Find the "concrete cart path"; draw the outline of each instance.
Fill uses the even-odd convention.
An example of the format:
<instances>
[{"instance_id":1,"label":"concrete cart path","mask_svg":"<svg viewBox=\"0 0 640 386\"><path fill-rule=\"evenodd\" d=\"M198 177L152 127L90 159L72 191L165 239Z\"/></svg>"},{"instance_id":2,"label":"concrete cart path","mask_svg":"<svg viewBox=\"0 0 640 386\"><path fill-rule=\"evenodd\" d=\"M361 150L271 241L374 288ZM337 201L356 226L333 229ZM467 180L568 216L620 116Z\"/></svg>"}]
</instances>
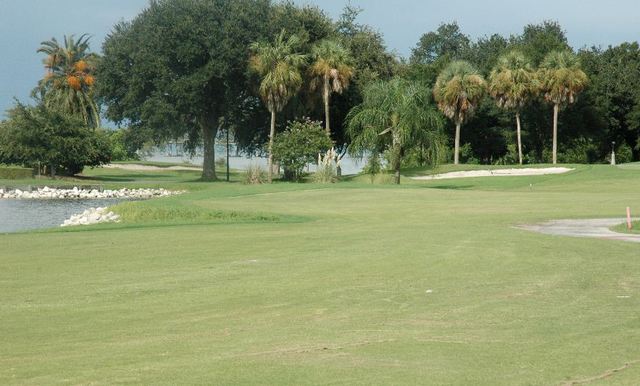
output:
<instances>
[{"instance_id":1,"label":"concrete cart path","mask_svg":"<svg viewBox=\"0 0 640 386\"><path fill-rule=\"evenodd\" d=\"M607 218L605 219L584 219L562 220L554 220L542 223L529 225L519 225L518 228L550 235L577 237L585 237L636 242L640 243L640 234L626 234L614 232L608 229L620 224L626 223L626 218Z\"/></svg>"}]
</instances>

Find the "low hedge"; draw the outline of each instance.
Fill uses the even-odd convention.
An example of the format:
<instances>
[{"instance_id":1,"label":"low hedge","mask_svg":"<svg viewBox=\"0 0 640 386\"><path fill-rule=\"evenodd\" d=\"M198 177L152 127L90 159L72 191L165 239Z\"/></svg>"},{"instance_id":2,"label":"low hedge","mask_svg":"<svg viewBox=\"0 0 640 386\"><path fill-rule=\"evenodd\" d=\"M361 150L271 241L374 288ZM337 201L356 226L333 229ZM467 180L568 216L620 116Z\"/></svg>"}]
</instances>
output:
<instances>
[{"instance_id":1,"label":"low hedge","mask_svg":"<svg viewBox=\"0 0 640 386\"><path fill-rule=\"evenodd\" d=\"M0 166L0 179L8 179L12 180L21 179L28 179L33 178L34 174L33 169L14 166Z\"/></svg>"}]
</instances>

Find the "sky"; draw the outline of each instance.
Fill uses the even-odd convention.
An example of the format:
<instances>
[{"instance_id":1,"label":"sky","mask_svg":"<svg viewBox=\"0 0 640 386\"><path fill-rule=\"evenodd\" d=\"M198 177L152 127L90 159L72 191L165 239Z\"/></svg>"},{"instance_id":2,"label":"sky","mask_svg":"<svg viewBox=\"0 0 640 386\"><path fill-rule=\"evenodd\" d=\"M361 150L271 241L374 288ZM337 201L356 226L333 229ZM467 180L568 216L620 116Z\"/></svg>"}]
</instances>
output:
<instances>
[{"instance_id":1,"label":"sky","mask_svg":"<svg viewBox=\"0 0 640 386\"><path fill-rule=\"evenodd\" d=\"M595 45L604 47L618 44L624 41L637 41L640 37L640 3L635 0L526 0L352 0L351 4L363 9L359 22L372 26L383 34L388 47L399 55L407 57L422 34L434 30L443 22L457 21L463 31L474 39L495 33L507 36L520 33L524 25L549 20L557 20L566 31L570 43L575 49ZM117 22L134 18L147 4L149 0L0 0L0 115L12 106L14 97L27 102L31 90L43 75L42 54L35 53L42 41L55 37L61 40L64 34L90 33L92 50L99 52L104 39ZM329 16L336 18L349 0L296 0L300 4L314 4L324 9Z\"/></svg>"}]
</instances>

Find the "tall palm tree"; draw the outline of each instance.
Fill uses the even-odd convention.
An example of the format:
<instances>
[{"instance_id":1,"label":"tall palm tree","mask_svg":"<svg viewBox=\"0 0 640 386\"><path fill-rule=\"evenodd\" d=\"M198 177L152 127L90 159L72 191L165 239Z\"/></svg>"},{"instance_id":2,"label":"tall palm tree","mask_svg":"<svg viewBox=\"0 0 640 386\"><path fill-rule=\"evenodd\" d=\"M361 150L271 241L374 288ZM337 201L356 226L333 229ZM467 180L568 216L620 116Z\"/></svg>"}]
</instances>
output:
<instances>
[{"instance_id":1,"label":"tall palm tree","mask_svg":"<svg viewBox=\"0 0 640 386\"><path fill-rule=\"evenodd\" d=\"M391 165L395 173L395 183L400 184L400 168L405 151L410 147L425 145L436 152L441 143L442 120L436 109L429 104L429 90L416 83L397 78L387 81L379 81L369 84L363 91L363 102L351 110L347 117L347 133L351 140L349 150L352 154L361 155L366 151L390 150L391 156Z\"/></svg>"},{"instance_id":2,"label":"tall palm tree","mask_svg":"<svg viewBox=\"0 0 640 386\"><path fill-rule=\"evenodd\" d=\"M322 40L313 47L311 54L313 62L309 70L313 80L311 84L313 90L321 88L324 105L325 115L325 128L328 135L331 135L330 122L330 101L331 93L334 92L341 94L349 85L349 83L354 74L354 68L350 65L351 61L349 52L338 42L331 40Z\"/></svg>"},{"instance_id":3,"label":"tall palm tree","mask_svg":"<svg viewBox=\"0 0 640 386\"><path fill-rule=\"evenodd\" d=\"M84 34L75 40L74 35L64 36L64 42L61 46L55 38L42 42L40 47L37 51L47 55L43 62L47 71L44 78L39 83L39 90L46 107L59 109L63 112L80 117L90 127L98 127L100 123L99 110L94 98L94 86L95 82L94 73L98 55L89 52L89 36Z\"/></svg>"},{"instance_id":4,"label":"tall palm tree","mask_svg":"<svg viewBox=\"0 0 640 386\"><path fill-rule=\"evenodd\" d=\"M250 60L250 69L257 73L261 78L259 89L260 94L267 108L271 114L271 122L268 149L268 181L272 182L273 156L272 148L275 134L276 113L281 111L291 98L295 95L302 85L301 68L306 60L306 56L295 51L300 44L300 40L295 34L286 39L284 30L282 30L273 43L257 42L252 44L250 48L254 53Z\"/></svg>"},{"instance_id":5,"label":"tall palm tree","mask_svg":"<svg viewBox=\"0 0 640 386\"><path fill-rule=\"evenodd\" d=\"M471 64L465 61L454 61L447 66L438 76L434 87L433 94L438 106L445 116L453 120L456 126L454 160L454 164L458 165L459 161L460 136L461 125L473 115L474 111L485 93L486 83L483 78Z\"/></svg>"},{"instance_id":6,"label":"tall palm tree","mask_svg":"<svg viewBox=\"0 0 640 386\"><path fill-rule=\"evenodd\" d=\"M570 51L551 51L545 58L541 64L539 72L539 78L541 89L544 95L545 100L554 105L553 120L553 139L552 158L553 164L557 164L557 136L558 114L560 107L570 104L575 102L578 94L585 88L588 82L588 76L582 71L578 57Z\"/></svg>"},{"instance_id":7,"label":"tall palm tree","mask_svg":"<svg viewBox=\"0 0 640 386\"><path fill-rule=\"evenodd\" d=\"M515 111L519 164L522 165L523 161L521 134L520 110L533 98L538 89L537 76L528 59L520 51L512 51L500 57L489 78L489 91L491 95L496 101L497 105L502 108Z\"/></svg>"}]
</instances>

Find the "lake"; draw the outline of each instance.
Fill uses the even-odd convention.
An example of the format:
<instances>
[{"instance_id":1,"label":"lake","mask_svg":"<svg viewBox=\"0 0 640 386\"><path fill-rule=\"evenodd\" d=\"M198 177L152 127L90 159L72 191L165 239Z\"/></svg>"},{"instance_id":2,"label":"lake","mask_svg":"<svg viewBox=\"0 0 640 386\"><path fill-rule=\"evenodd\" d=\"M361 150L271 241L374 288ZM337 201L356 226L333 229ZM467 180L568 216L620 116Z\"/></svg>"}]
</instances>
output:
<instances>
[{"instance_id":1,"label":"lake","mask_svg":"<svg viewBox=\"0 0 640 386\"><path fill-rule=\"evenodd\" d=\"M169 144L159 148L153 149L152 154L144 158L149 161L161 162L179 163L183 162L201 166L203 161L200 148L195 156L191 156L183 152L182 148L174 144ZM231 168L241 170L246 170L250 164L257 164L265 168L267 164L267 157L251 156L236 153L235 145L230 145L229 162ZM354 174L361 172L367 160L361 160L353 158L346 154L341 162L342 171L343 175ZM226 145L215 144L215 155L216 159L226 159ZM310 164L306 170L311 172L316 170L316 165Z\"/></svg>"},{"instance_id":2,"label":"lake","mask_svg":"<svg viewBox=\"0 0 640 386\"><path fill-rule=\"evenodd\" d=\"M38 229L57 227L72 215L81 213L85 210L90 208L111 206L121 201L116 199L101 199L99 200L0 200L0 233L7 233Z\"/></svg>"}]
</instances>

